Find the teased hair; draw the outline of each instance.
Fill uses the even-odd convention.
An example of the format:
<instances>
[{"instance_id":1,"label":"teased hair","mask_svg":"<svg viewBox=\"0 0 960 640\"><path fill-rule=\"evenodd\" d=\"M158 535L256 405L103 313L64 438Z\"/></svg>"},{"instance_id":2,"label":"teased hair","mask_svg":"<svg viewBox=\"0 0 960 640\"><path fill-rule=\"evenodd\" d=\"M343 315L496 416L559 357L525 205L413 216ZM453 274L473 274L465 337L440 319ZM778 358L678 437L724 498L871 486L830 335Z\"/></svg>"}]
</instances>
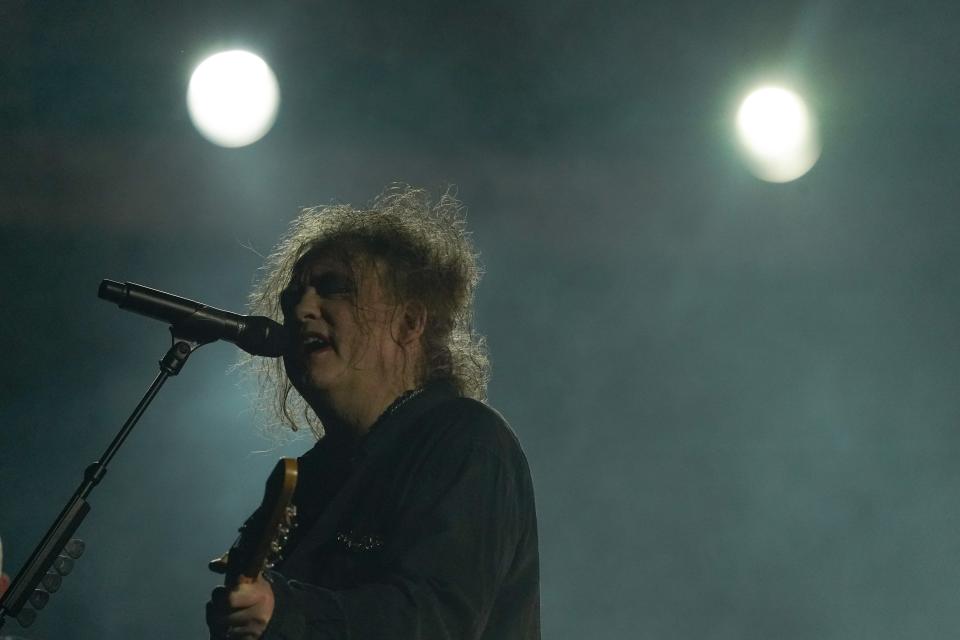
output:
<instances>
[{"instance_id":1,"label":"teased hair","mask_svg":"<svg viewBox=\"0 0 960 640\"><path fill-rule=\"evenodd\" d=\"M427 323L422 337L423 357L417 382L447 381L465 396L484 401L490 368L484 339L474 332L472 312L474 290L481 276L477 255L466 230L461 203L448 191L435 204L424 190L402 185L392 185L363 210L343 203L303 209L265 264L250 297L250 312L282 321L281 294L301 268L307 254L322 253L343 261L374 260L383 266L382 280L387 293L397 304L418 303L427 311ZM261 408L295 430L305 422L319 439L323 433L323 425L291 385L281 359L248 359L241 363L257 374Z\"/></svg>"}]
</instances>

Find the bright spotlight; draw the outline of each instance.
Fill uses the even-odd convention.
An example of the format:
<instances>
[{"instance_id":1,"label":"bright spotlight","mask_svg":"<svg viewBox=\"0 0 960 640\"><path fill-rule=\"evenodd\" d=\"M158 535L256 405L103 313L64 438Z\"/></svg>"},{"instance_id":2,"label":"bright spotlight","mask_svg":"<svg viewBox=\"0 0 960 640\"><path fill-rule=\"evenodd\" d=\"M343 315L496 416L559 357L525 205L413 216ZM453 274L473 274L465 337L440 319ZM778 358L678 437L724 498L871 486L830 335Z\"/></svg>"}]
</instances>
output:
<instances>
[{"instance_id":1,"label":"bright spotlight","mask_svg":"<svg viewBox=\"0 0 960 640\"><path fill-rule=\"evenodd\" d=\"M765 87L753 91L743 100L737 114L736 123L741 144L751 171L761 179L772 182L787 182L797 179L809 171L819 158L820 146L814 118L801 98L789 90L777 87Z\"/></svg>"},{"instance_id":2,"label":"bright spotlight","mask_svg":"<svg viewBox=\"0 0 960 640\"><path fill-rule=\"evenodd\" d=\"M187 95L187 104L191 119L201 134L213 143L225 147L241 147L257 141L267 133L275 121L279 102L279 87L275 76L270 67L259 57L243 50L233 50L219 53L207 58L194 71L190 80Z\"/></svg>"}]
</instances>

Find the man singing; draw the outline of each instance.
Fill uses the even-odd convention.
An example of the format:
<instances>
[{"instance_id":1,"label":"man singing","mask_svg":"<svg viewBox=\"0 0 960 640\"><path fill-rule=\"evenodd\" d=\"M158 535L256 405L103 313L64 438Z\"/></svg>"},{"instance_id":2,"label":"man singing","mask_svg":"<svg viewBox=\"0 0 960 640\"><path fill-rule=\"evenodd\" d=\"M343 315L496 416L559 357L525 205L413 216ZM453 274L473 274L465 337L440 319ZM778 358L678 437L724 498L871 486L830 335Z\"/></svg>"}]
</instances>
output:
<instances>
[{"instance_id":1,"label":"man singing","mask_svg":"<svg viewBox=\"0 0 960 640\"><path fill-rule=\"evenodd\" d=\"M448 194L432 205L422 190L394 186L365 209L339 205L304 210L268 262L266 274L252 295L252 312L282 318L292 338L281 363L268 364L259 372L281 417L294 428L308 423L319 440L300 460L296 493L297 527L278 566L252 583L215 590L206 611L212 638L397 640L436 639L528 640L540 639L537 527L529 468L518 442L503 418L483 402L489 369L483 341L472 330L472 298L480 273L456 199Z\"/></svg>"}]
</instances>

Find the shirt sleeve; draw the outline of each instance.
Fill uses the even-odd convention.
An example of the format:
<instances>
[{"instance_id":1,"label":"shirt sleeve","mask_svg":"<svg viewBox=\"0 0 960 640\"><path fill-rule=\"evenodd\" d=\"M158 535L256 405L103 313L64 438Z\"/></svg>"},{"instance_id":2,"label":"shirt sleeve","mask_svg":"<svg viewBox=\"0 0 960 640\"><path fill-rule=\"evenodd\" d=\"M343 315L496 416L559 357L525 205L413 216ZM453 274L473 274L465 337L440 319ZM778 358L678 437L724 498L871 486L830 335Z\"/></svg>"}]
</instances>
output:
<instances>
[{"instance_id":1,"label":"shirt sleeve","mask_svg":"<svg viewBox=\"0 0 960 640\"><path fill-rule=\"evenodd\" d=\"M344 590L325 589L271 574L277 604L263 640L361 640L394 637L412 640L434 640L476 638L482 633L501 584L512 563L524 526L524 499L530 475L514 456L508 456L486 441L469 441L458 443L440 443L417 474L417 490L404 500L390 539L384 547L386 571L373 582Z\"/></svg>"}]
</instances>

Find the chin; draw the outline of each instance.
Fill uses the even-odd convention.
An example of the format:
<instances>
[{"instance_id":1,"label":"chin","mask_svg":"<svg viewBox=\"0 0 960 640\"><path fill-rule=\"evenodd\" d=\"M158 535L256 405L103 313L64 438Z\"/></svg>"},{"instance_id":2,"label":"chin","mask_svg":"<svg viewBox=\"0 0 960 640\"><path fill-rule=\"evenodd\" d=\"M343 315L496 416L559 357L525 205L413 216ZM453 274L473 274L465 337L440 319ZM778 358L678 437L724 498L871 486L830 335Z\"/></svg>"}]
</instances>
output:
<instances>
[{"instance_id":1,"label":"chin","mask_svg":"<svg viewBox=\"0 0 960 640\"><path fill-rule=\"evenodd\" d=\"M301 379L303 382L303 392L311 397L317 396L321 397L325 397L335 388L337 380L332 378L329 374L324 375L318 372L308 372L303 373Z\"/></svg>"}]
</instances>

